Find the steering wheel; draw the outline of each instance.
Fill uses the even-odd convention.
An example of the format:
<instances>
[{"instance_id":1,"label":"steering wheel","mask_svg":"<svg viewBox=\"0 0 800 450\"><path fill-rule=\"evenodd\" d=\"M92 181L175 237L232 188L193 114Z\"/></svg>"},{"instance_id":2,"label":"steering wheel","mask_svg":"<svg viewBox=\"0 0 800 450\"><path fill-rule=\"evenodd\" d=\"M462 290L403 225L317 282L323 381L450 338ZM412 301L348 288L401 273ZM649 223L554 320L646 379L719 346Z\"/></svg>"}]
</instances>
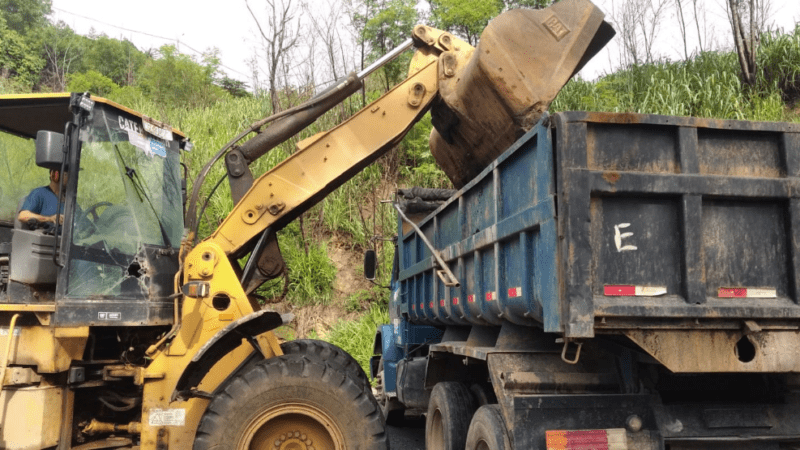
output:
<instances>
[{"instance_id":1,"label":"steering wheel","mask_svg":"<svg viewBox=\"0 0 800 450\"><path fill-rule=\"evenodd\" d=\"M90 207L84 212L85 217L88 219L91 214L91 221L96 223L99 218L99 214L97 213L97 209L104 206L111 206L112 202L102 201L94 204Z\"/></svg>"}]
</instances>

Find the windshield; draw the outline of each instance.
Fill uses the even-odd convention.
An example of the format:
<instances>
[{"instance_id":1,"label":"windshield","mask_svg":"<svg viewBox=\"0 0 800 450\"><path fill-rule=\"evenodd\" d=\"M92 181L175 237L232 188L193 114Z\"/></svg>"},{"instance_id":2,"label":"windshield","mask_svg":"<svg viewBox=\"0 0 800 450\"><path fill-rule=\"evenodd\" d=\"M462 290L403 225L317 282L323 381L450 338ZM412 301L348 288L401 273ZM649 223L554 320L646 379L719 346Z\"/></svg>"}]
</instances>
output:
<instances>
[{"instance_id":1,"label":"windshield","mask_svg":"<svg viewBox=\"0 0 800 450\"><path fill-rule=\"evenodd\" d=\"M18 206L31 190L37 187L48 185L48 171L35 165L35 141L6 133L0 131L0 225L11 227L16 216Z\"/></svg>"},{"instance_id":2,"label":"windshield","mask_svg":"<svg viewBox=\"0 0 800 450\"><path fill-rule=\"evenodd\" d=\"M70 253L68 297L104 296L147 296L147 252L154 248L169 249L179 247L183 224L178 142L173 140L171 132L164 133L151 129L159 137L146 131L142 119L101 104L96 104L92 115L80 132L82 146L78 174L77 205L73 220L72 246Z\"/></svg>"}]
</instances>

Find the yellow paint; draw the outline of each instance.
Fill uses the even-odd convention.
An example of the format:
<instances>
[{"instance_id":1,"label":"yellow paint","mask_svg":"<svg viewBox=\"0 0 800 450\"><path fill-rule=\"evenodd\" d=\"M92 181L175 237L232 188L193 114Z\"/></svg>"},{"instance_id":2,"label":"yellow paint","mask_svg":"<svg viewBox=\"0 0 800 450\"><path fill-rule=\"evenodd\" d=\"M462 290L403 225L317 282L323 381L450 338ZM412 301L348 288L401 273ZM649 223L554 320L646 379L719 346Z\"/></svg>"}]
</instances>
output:
<instances>
[{"instance_id":1,"label":"yellow paint","mask_svg":"<svg viewBox=\"0 0 800 450\"><path fill-rule=\"evenodd\" d=\"M156 445L159 426L150 426L150 409L185 409L186 421L183 427L168 427L168 439L170 448L191 448L197 425L208 404L207 400L197 398L170 403L170 398L183 371L202 346L215 336L225 325L255 311L250 299L246 296L230 263L220 247L212 242L202 242L187 255L185 262L184 282L201 279L209 283L209 296L201 299L184 297L181 320L181 328L169 346L156 353L147 373L163 373L163 379L145 379L144 386L142 429L142 449L153 449ZM254 351L248 341L243 341L242 345L221 359L209 372L197 388L202 391L211 392ZM276 337L269 331L257 337L261 350L268 355L282 354ZM226 310L220 311L213 307L213 298L220 295L228 296L230 303ZM207 268L212 268L211 275L206 275Z\"/></svg>"},{"instance_id":2,"label":"yellow paint","mask_svg":"<svg viewBox=\"0 0 800 450\"><path fill-rule=\"evenodd\" d=\"M14 337L9 357L9 365L28 365L37 366L37 373L56 373L66 371L74 359L81 359L89 333L89 327L54 328L43 326L17 326L20 335ZM0 348L5 348L9 336L6 328L6 335L0 335Z\"/></svg>"},{"instance_id":3,"label":"yellow paint","mask_svg":"<svg viewBox=\"0 0 800 450\"><path fill-rule=\"evenodd\" d=\"M35 387L7 388L0 393L0 440L3 448L19 450L38 449L57 445L62 421L62 403L64 399L64 388L53 386Z\"/></svg>"}]
</instances>

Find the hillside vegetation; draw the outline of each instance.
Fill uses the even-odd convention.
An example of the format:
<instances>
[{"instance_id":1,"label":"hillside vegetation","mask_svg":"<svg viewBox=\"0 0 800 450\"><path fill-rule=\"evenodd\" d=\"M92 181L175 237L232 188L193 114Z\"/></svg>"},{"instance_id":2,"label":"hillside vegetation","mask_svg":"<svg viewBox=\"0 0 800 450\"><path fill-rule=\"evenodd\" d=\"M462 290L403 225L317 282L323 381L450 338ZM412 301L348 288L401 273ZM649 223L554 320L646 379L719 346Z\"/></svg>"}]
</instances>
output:
<instances>
[{"instance_id":1,"label":"hillside vegetation","mask_svg":"<svg viewBox=\"0 0 800 450\"><path fill-rule=\"evenodd\" d=\"M395 236L397 223L390 207L380 201L392 199L395 188L408 186L449 187L449 182L434 162L427 145L431 124L429 115L414 127L402 143L279 233L279 243L289 268L288 280L274 279L257 291L268 307L296 312L298 322L282 332L285 338L313 336L333 340L366 365L376 324L386 323L387 290L362 280L359 255L368 248L378 249L380 264L377 285L388 286L393 252L393 243L381 239ZM62 24L37 23L36 27L22 26L25 22L0 15L0 94L64 90L87 91L106 97L175 126L190 136L196 147L184 156L191 181L206 161L229 140L252 123L273 113L273 101L268 92L248 93L245 84L220 75L218 57L212 52L199 60L183 54L170 46L143 52L130 43L103 36L79 36ZM800 97L800 25L792 33L763 35L758 57L758 82L754 88L742 88L735 54L728 52L704 52L689 60L628 67L591 82L578 79L569 82L551 106L551 111L576 110L635 112L748 120L798 121L797 102ZM385 72L370 79L363 99L357 95L333 109L309 128L252 164L254 175L262 174L291 154L297 141L340 123L384 91L392 77ZM233 206L222 166L216 165L201 192L201 199L208 199L201 221L201 237L207 236L224 219ZM284 109L298 104L315 94L314 87L302 85L281 88L278 107Z\"/></svg>"}]
</instances>

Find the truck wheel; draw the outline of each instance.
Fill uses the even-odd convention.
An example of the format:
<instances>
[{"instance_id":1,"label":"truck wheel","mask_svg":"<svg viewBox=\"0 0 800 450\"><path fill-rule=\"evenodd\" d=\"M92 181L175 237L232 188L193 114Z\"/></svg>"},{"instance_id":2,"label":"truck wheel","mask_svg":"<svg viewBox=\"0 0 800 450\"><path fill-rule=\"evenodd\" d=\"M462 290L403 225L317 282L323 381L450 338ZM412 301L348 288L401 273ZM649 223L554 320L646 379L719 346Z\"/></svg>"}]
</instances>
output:
<instances>
[{"instance_id":1,"label":"truck wheel","mask_svg":"<svg viewBox=\"0 0 800 450\"><path fill-rule=\"evenodd\" d=\"M465 384L457 382L440 382L435 385L430 398L426 420L426 449L441 450L459 450L464 448L469 424L476 407L471 392Z\"/></svg>"},{"instance_id":2,"label":"truck wheel","mask_svg":"<svg viewBox=\"0 0 800 450\"><path fill-rule=\"evenodd\" d=\"M504 421L499 406L495 404L482 406L476 412L472 419L466 439L466 450L510 450L512 449Z\"/></svg>"},{"instance_id":3,"label":"truck wheel","mask_svg":"<svg viewBox=\"0 0 800 450\"><path fill-rule=\"evenodd\" d=\"M280 448L309 450L336 449L385 449L389 447L384 422L373 397L345 372L337 369L321 360L304 355L284 355L262 361L235 377L217 392L200 421L194 445L194 450L261 450Z\"/></svg>"},{"instance_id":4,"label":"truck wheel","mask_svg":"<svg viewBox=\"0 0 800 450\"><path fill-rule=\"evenodd\" d=\"M335 345L325 341L310 339L298 339L281 344L281 348L284 354L295 354L312 356L312 359L321 359L330 365L345 372L361 386L367 389L371 389L369 379L361 366L351 355Z\"/></svg>"},{"instance_id":5,"label":"truck wheel","mask_svg":"<svg viewBox=\"0 0 800 450\"><path fill-rule=\"evenodd\" d=\"M387 425L396 426L401 426L404 422L405 411L403 405L398 401L396 397L390 397L386 395L385 388L383 380L384 376L383 359L379 360L378 372L375 378L376 382L375 388L376 392L376 400L385 419Z\"/></svg>"}]
</instances>

